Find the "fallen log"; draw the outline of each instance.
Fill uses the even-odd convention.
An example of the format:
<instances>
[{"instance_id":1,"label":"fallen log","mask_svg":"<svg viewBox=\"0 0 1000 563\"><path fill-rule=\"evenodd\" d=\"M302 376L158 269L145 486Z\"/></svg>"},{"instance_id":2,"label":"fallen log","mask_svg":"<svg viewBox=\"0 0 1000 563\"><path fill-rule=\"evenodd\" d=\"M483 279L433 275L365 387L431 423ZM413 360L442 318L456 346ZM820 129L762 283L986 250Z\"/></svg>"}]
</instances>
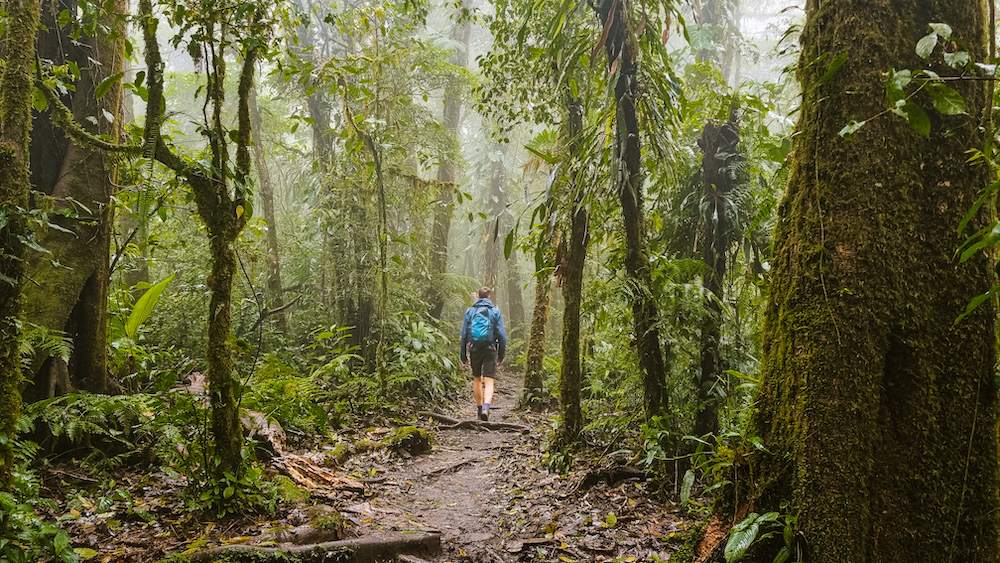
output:
<instances>
[{"instance_id":1,"label":"fallen log","mask_svg":"<svg viewBox=\"0 0 1000 563\"><path fill-rule=\"evenodd\" d=\"M244 544L235 544L198 551L188 556L189 563L208 563L223 557L232 562L249 561L260 563L287 561L287 555L294 555L297 561L304 563L322 562L353 563L374 563L379 561L392 560L401 554L430 556L440 552L440 533L429 534L421 532L406 532L400 534L377 536L290 547L267 547Z\"/></svg>"}]
</instances>

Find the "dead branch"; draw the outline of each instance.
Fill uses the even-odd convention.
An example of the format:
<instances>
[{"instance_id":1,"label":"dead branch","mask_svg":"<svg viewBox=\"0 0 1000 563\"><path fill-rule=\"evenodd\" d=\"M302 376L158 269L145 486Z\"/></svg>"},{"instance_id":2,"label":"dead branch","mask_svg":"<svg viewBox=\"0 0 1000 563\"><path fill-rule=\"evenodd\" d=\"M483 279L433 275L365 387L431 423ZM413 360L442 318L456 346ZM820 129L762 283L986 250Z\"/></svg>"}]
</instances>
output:
<instances>
[{"instance_id":1,"label":"dead branch","mask_svg":"<svg viewBox=\"0 0 1000 563\"><path fill-rule=\"evenodd\" d=\"M233 544L200 551L190 555L188 560L192 563L208 563L227 555L236 555L243 553L256 556L262 563L272 559L266 556L273 555L274 561L286 561L289 554L297 555L297 560L305 563L329 561L331 555L337 554L336 561L346 563L374 563L378 561L392 560L400 554L434 555L440 552L440 534L426 534L419 531L392 535L378 536L289 547L267 547Z\"/></svg>"},{"instance_id":2,"label":"dead branch","mask_svg":"<svg viewBox=\"0 0 1000 563\"><path fill-rule=\"evenodd\" d=\"M618 482L628 479L637 479L643 481L647 480L649 476L647 472L631 466L616 466L587 473L581 480L575 490L587 489L603 481L609 485L613 485Z\"/></svg>"},{"instance_id":3,"label":"dead branch","mask_svg":"<svg viewBox=\"0 0 1000 563\"><path fill-rule=\"evenodd\" d=\"M255 330L269 317L281 313L295 305L302 297L302 294L298 294L293 300L286 304L260 313L259 317L249 331L251 333Z\"/></svg>"},{"instance_id":4,"label":"dead branch","mask_svg":"<svg viewBox=\"0 0 1000 563\"><path fill-rule=\"evenodd\" d=\"M478 460L474 459L470 459L453 464L430 472L423 475L424 478L434 477L435 476L452 471L458 468L471 463Z\"/></svg>"}]
</instances>

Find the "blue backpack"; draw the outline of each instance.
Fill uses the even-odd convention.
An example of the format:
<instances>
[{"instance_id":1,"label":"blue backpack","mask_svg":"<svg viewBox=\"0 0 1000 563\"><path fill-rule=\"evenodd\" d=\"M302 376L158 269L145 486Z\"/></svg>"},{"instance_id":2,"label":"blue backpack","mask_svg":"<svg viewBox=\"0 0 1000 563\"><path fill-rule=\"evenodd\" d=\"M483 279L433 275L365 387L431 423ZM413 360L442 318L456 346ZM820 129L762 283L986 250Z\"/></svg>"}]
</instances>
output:
<instances>
[{"instance_id":1,"label":"blue backpack","mask_svg":"<svg viewBox=\"0 0 1000 563\"><path fill-rule=\"evenodd\" d=\"M493 345L495 341L493 326L491 315L492 308L488 306L478 306L473 314L471 324L471 342L476 349L481 349L483 344L489 345Z\"/></svg>"}]
</instances>

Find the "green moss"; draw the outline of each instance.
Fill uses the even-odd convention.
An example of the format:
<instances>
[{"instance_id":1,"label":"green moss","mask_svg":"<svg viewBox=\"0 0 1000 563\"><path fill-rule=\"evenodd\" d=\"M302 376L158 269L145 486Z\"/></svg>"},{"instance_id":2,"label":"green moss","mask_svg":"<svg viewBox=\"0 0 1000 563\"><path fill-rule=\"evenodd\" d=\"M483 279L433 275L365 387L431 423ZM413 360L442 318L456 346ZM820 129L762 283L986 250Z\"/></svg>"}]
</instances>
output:
<instances>
[{"instance_id":1,"label":"green moss","mask_svg":"<svg viewBox=\"0 0 1000 563\"><path fill-rule=\"evenodd\" d=\"M690 563L696 560L697 548L703 538L708 522L708 518L701 522L687 531L682 546L677 550L671 553L670 561L680 563Z\"/></svg>"},{"instance_id":2,"label":"green moss","mask_svg":"<svg viewBox=\"0 0 1000 563\"><path fill-rule=\"evenodd\" d=\"M213 559L211 563L298 563L302 561L302 558L296 554L291 554L283 552L268 553L247 549L240 549L236 548L225 551L221 557Z\"/></svg>"},{"instance_id":3,"label":"green moss","mask_svg":"<svg viewBox=\"0 0 1000 563\"><path fill-rule=\"evenodd\" d=\"M390 449L400 452L404 451L412 455L419 455L430 452L432 448L433 439L432 435L425 430L412 426L405 426L397 429L383 441L384 446Z\"/></svg>"},{"instance_id":4,"label":"green moss","mask_svg":"<svg viewBox=\"0 0 1000 563\"><path fill-rule=\"evenodd\" d=\"M325 530L334 530L339 532L343 530L345 526L345 521L340 512L333 508L326 506L316 506L309 509L307 513L310 519L309 525L316 529Z\"/></svg>"},{"instance_id":5,"label":"green moss","mask_svg":"<svg viewBox=\"0 0 1000 563\"><path fill-rule=\"evenodd\" d=\"M348 460L351 454L351 449L349 445L343 442L339 442L334 445L333 449L324 452L324 464L327 466L337 466L342 464Z\"/></svg>"},{"instance_id":6,"label":"green moss","mask_svg":"<svg viewBox=\"0 0 1000 563\"><path fill-rule=\"evenodd\" d=\"M272 480L277 495L280 500L287 503L300 503L309 500L309 493L300 487L290 478L284 475L276 475Z\"/></svg>"}]
</instances>

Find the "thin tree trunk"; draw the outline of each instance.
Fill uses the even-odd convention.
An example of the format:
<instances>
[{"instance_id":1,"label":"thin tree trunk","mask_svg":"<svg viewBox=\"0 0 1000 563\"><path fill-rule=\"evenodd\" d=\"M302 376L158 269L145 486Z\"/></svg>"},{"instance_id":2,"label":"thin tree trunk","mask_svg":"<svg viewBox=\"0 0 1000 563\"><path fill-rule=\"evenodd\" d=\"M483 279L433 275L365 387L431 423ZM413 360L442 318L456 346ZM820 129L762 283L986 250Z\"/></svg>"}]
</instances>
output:
<instances>
[{"instance_id":1,"label":"thin tree trunk","mask_svg":"<svg viewBox=\"0 0 1000 563\"><path fill-rule=\"evenodd\" d=\"M491 171L490 194L487 199L491 220L486 223L485 244L485 261L484 284L489 287L494 289L495 294L499 294L497 284L498 284L504 234L499 232L499 227L507 202L507 196L504 184L506 175L504 159L505 153L503 145L494 145L497 156L491 163Z\"/></svg>"},{"instance_id":2,"label":"thin tree trunk","mask_svg":"<svg viewBox=\"0 0 1000 563\"><path fill-rule=\"evenodd\" d=\"M524 308L521 278L521 264L516 249L512 249L509 257L506 261L507 267L506 292L507 296L507 302L506 306L508 319L505 325L508 331L508 340L521 340L524 336ZM521 347L511 350L515 357L520 353ZM506 230L510 229L509 221L506 226Z\"/></svg>"},{"instance_id":3,"label":"thin tree trunk","mask_svg":"<svg viewBox=\"0 0 1000 563\"><path fill-rule=\"evenodd\" d=\"M605 47L609 68L616 68L618 77L614 89L616 100L616 154L619 165L617 187L624 220L626 251L625 265L631 285L631 296L637 354L643 375L644 405L647 419L667 413L669 406L669 397L666 385L666 374L657 325L659 314L655 299L651 293L652 275L650 271L642 202L643 173L641 163L640 133L635 104L637 88L637 69L635 46L630 40L630 32L625 21L628 4L627 0L601 0L595 7L601 27L609 26Z\"/></svg>"},{"instance_id":4,"label":"thin tree trunk","mask_svg":"<svg viewBox=\"0 0 1000 563\"><path fill-rule=\"evenodd\" d=\"M546 397L543 378L544 374L544 360L546 349L546 335L551 303L551 274L549 269L535 276L535 293L531 327L527 345L523 389L521 399L522 404L533 406L537 400L542 399Z\"/></svg>"},{"instance_id":5,"label":"thin tree trunk","mask_svg":"<svg viewBox=\"0 0 1000 563\"><path fill-rule=\"evenodd\" d=\"M279 254L280 250L277 233L278 229L274 205L274 192L269 170L266 160L261 135L262 122L259 107L257 103L257 92L254 87L250 92L249 103L253 140L254 162L257 173L259 190L258 194L260 198L263 217L267 226L266 235L266 241L268 253L268 260L267 264L268 274L266 285L269 308L278 308L284 305L280 268ZM287 332L287 314L279 313L276 317L276 323L281 334Z\"/></svg>"},{"instance_id":6,"label":"thin tree trunk","mask_svg":"<svg viewBox=\"0 0 1000 563\"><path fill-rule=\"evenodd\" d=\"M563 296L564 302L562 344L562 361L560 379L561 419L558 442L565 445L577 442L584 426L581 404L581 392L583 377L580 350L580 317L582 300L583 276L587 252L589 215L585 206L582 186L574 179L570 184L573 195L570 213L571 225L563 276ZM583 108L579 99L567 93L567 102L569 118L569 146L574 154L578 152L579 138L583 130Z\"/></svg>"},{"instance_id":7,"label":"thin tree trunk","mask_svg":"<svg viewBox=\"0 0 1000 563\"><path fill-rule=\"evenodd\" d=\"M453 77L445 88L443 128L454 136L454 143L449 154L445 156L438 170L437 178L440 189L434 215L434 222L432 234L432 248L430 268L431 282L427 294L430 305L430 314L435 318L440 318L444 305L445 297L440 290L440 281L434 279L448 273L448 244L457 178L455 161L460 153L458 137L461 114L462 92L460 81ZM464 47L456 50L451 60L454 65L463 68L468 66L468 50L471 27L470 21L466 19L455 24L452 37Z\"/></svg>"},{"instance_id":8,"label":"thin tree trunk","mask_svg":"<svg viewBox=\"0 0 1000 563\"><path fill-rule=\"evenodd\" d=\"M723 124L707 123L698 144L703 153L702 165L703 173L702 256L710 271L704 276L703 286L710 298L705 301L706 316L701 326L700 375L698 386L700 408L696 415L694 432L697 437L716 433L719 427L718 414L719 392L713 389L724 381L723 363L721 348L724 294L724 284L731 238L729 219L729 197L737 181L737 162L740 157L738 125L733 114L729 122Z\"/></svg>"},{"instance_id":9,"label":"thin tree trunk","mask_svg":"<svg viewBox=\"0 0 1000 563\"><path fill-rule=\"evenodd\" d=\"M761 437L767 452L757 452L743 468L754 476L736 505L762 514L790 501L787 511L797 516L796 532L812 563L945 561L1000 561L1000 490L997 454L996 303L989 299L961 322L954 322L970 301L996 282L994 253L980 253L959 265L954 253L964 240L955 229L990 178L988 168L967 163L967 150L984 145L979 120L992 106L983 81L948 81L965 99L967 114L944 117L922 95L914 98L931 116L930 139L922 138L895 115L886 114L886 70L927 68L947 78L960 73L943 63L941 43L926 62L913 49L932 23L947 22L974 60L984 60L988 23L982 2L808 0L799 70L804 98L788 190L779 208L770 298L767 308L760 390L747 435ZM824 83L827 66L812 64L823 53L846 53L846 63ZM837 134L850 120L869 120L848 142ZM989 212L975 215L969 233L990 223ZM735 506L719 515L730 521ZM767 558L764 544L756 560Z\"/></svg>"}]
</instances>

